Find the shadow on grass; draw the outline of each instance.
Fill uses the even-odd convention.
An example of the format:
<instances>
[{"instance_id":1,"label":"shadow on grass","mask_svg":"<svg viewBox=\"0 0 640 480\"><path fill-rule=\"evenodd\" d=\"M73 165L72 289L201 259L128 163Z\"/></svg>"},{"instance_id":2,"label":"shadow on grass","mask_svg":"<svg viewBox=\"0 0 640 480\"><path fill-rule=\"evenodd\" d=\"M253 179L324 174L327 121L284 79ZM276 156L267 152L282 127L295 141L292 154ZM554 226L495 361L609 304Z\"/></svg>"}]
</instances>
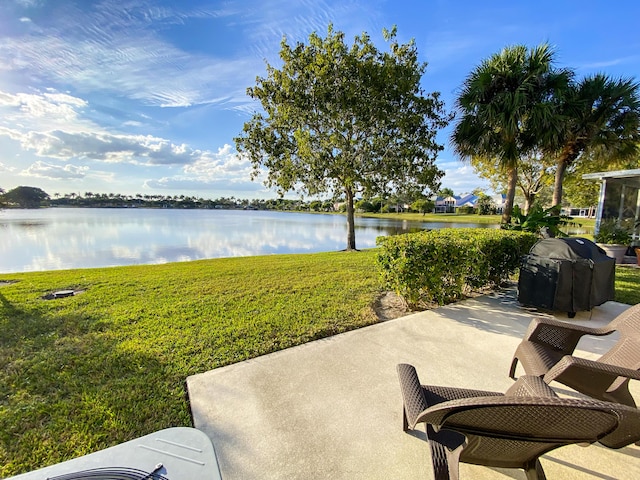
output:
<instances>
[{"instance_id":1,"label":"shadow on grass","mask_svg":"<svg viewBox=\"0 0 640 480\"><path fill-rule=\"evenodd\" d=\"M2 309L0 313L0 477L18 474L96 451L169 426L191 426L184 390L184 378L168 366L168 361L144 345L126 338L120 338L113 332L100 327L102 320L78 314L69 315L43 314L21 310L0 294Z\"/></svg>"}]
</instances>

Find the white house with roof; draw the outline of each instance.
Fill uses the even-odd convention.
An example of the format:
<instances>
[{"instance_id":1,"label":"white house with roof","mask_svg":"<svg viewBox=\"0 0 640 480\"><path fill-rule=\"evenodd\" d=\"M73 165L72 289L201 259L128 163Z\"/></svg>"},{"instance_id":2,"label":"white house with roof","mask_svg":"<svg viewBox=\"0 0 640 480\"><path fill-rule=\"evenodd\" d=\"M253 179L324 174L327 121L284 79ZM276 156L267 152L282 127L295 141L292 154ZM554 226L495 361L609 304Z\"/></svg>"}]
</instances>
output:
<instances>
[{"instance_id":1,"label":"white house with roof","mask_svg":"<svg viewBox=\"0 0 640 480\"><path fill-rule=\"evenodd\" d=\"M435 200L435 213L455 213L460 207L467 207L476 208L479 196L472 194L466 194L462 195L457 195L445 197L438 196ZM496 194L491 196L491 198L498 212L501 213L503 209L506 197L504 194Z\"/></svg>"}]
</instances>

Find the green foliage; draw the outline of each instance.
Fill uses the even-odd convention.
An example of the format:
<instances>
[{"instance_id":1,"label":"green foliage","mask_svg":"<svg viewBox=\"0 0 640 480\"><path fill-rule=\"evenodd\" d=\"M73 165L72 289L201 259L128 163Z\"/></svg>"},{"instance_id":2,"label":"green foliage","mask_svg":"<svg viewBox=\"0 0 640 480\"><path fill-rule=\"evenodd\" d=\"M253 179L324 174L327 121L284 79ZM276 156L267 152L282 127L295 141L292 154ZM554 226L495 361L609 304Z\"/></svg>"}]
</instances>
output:
<instances>
[{"instance_id":1,"label":"green foliage","mask_svg":"<svg viewBox=\"0 0 640 480\"><path fill-rule=\"evenodd\" d=\"M602 220L598 231L594 236L594 241L597 243L608 244L629 245L632 240L632 236L631 229L619 223L617 219L611 218Z\"/></svg>"},{"instance_id":2,"label":"green foliage","mask_svg":"<svg viewBox=\"0 0 640 480\"><path fill-rule=\"evenodd\" d=\"M637 156L631 159L628 159L612 156L605 151L596 148L588 150L581 155L578 161L573 162L567 169L563 182L563 204L579 207L597 206L600 189L600 182L581 178L585 174L607 171L636 169L638 166L638 160Z\"/></svg>"},{"instance_id":3,"label":"green foliage","mask_svg":"<svg viewBox=\"0 0 640 480\"><path fill-rule=\"evenodd\" d=\"M517 173L517 186L518 192L516 197L521 196L525 202L525 210L534 203L537 198L541 195L551 198L554 175L553 168L555 164L553 157L542 155L538 152L534 152L519 159ZM495 159L473 156L470 161L475 173L488 180L493 190L497 192L506 191L508 180L504 171Z\"/></svg>"},{"instance_id":4,"label":"green foliage","mask_svg":"<svg viewBox=\"0 0 640 480\"><path fill-rule=\"evenodd\" d=\"M587 154L584 158L586 162L592 157L589 153L617 162L630 160L637 165L637 158L640 151L640 84L633 79L623 78L615 79L601 73L586 76L578 82L571 82L568 87L558 92L560 111L563 122L559 129L558 144L556 148L558 154L553 204L561 204L563 192L563 182L565 173L574 161L581 161L583 152Z\"/></svg>"},{"instance_id":5,"label":"green foliage","mask_svg":"<svg viewBox=\"0 0 640 480\"><path fill-rule=\"evenodd\" d=\"M561 120L557 114L552 94L557 89L568 83L570 78L569 72L556 70L553 66L554 52L548 44L543 44L529 50L523 45L508 47L484 61L469 74L456 101L457 108L460 114L452 135L452 140L456 153L465 160L474 157L493 162L494 168L502 172L507 178L507 195L503 216L503 223L508 223L514 202L517 180L517 168L520 160L534 151L543 150L554 138L555 127Z\"/></svg>"},{"instance_id":6,"label":"green foliage","mask_svg":"<svg viewBox=\"0 0 640 480\"><path fill-rule=\"evenodd\" d=\"M42 206L43 202L49 199L49 195L41 189L36 187L20 186L5 193L3 196L4 201L10 204L16 204L21 208L37 208Z\"/></svg>"},{"instance_id":7,"label":"green foliage","mask_svg":"<svg viewBox=\"0 0 640 480\"><path fill-rule=\"evenodd\" d=\"M475 213L475 211L473 207L469 206L462 206L457 209L457 213L467 215Z\"/></svg>"},{"instance_id":8,"label":"green foliage","mask_svg":"<svg viewBox=\"0 0 640 480\"><path fill-rule=\"evenodd\" d=\"M374 213L380 210L380 204L378 203L377 205L367 200L361 200L357 202L356 201L355 208L359 211L361 211L365 213Z\"/></svg>"},{"instance_id":9,"label":"green foliage","mask_svg":"<svg viewBox=\"0 0 640 480\"><path fill-rule=\"evenodd\" d=\"M564 237L569 236L560 230L560 226L575 225L571 222L572 217L561 215L559 206L551 207L547 209L543 209L539 204L534 204L526 215L521 210L517 205L514 207L512 219L512 223L502 225L503 229L529 232L534 233L540 236L548 235L554 237Z\"/></svg>"},{"instance_id":10,"label":"green foliage","mask_svg":"<svg viewBox=\"0 0 640 480\"><path fill-rule=\"evenodd\" d=\"M191 426L185 386L185 377L376 322L371 306L379 293L373 250L354 253L333 253L234 258L145 266L91 269L0 275L0 281L15 280L10 284L0 284L0 479L78 456L171 426ZM81 294L56 300L43 300L44 294L63 289L85 290Z\"/></svg>"},{"instance_id":11,"label":"green foliage","mask_svg":"<svg viewBox=\"0 0 640 480\"><path fill-rule=\"evenodd\" d=\"M451 196L452 197L455 195L453 190L450 188L447 187L440 189L437 193L438 196L447 197Z\"/></svg>"},{"instance_id":12,"label":"green foliage","mask_svg":"<svg viewBox=\"0 0 640 480\"><path fill-rule=\"evenodd\" d=\"M485 194L481 194L483 195L479 195L478 201L476 203L478 210L478 215L490 215L495 214L496 210L496 206L492 198Z\"/></svg>"},{"instance_id":13,"label":"green foliage","mask_svg":"<svg viewBox=\"0 0 640 480\"><path fill-rule=\"evenodd\" d=\"M395 39L395 30L385 33L390 45L390 52L380 52L365 33L357 37L350 48L344 42L344 34L333 30L330 24L325 39L313 32L306 44L289 45L285 38L280 45L281 70L267 64L267 77L257 79L257 86L248 89L248 95L262 103L263 113L256 113L235 140L238 151L252 161L254 178L267 171L266 185L277 188L281 194L292 189L313 195L323 193L344 194L347 204L348 237L347 248L355 248L355 234L353 228L353 197L360 192L365 198L397 189L423 190L428 187L435 190L443 173L435 165L436 154L444 148L436 142L437 131L449 122L438 93L424 94L420 81L427 65L418 61L418 53L414 42L399 45Z\"/></svg>"},{"instance_id":14,"label":"green foliage","mask_svg":"<svg viewBox=\"0 0 640 480\"><path fill-rule=\"evenodd\" d=\"M310 210L315 211L321 211L323 208L323 202L318 200L310 202L309 207Z\"/></svg>"},{"instance_id":15,"label":"green foliage","mask_svg":"<svg viewBox=\"0 0 640 480\"><path fill-rule=\"evenodd\" d=\"M515 272L519 265L520 257L528 252L537 239L534 234L491 229L442 229L409 234L378 238L379 249L377 261L385 285L406 299L408 304L415 307L421 307L435 303L444 304L462 298L472 290L498 285Z\"/></svg>"},{"instance_id":16,"label":"green foliage","mask_svg":"<svg viewBox=\"0 0 640 480\"><path fill-rule=\"evenodd\" d=\"M425 199L418 199L411 204L411 210L424 214L429 213L433 211L435 207L435 203L431 200Z\"/></svg>"}]
</instances>

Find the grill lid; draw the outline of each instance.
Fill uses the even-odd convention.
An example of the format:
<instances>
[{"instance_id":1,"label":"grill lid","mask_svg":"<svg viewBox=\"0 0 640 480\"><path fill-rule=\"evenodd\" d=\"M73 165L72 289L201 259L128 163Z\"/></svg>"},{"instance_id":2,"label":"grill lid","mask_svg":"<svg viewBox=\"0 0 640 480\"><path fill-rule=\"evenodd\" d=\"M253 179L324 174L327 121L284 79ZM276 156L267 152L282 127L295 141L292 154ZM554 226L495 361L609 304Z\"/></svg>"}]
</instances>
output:
<instances>
[{"instance_id":1,"label":"grill lid","mask_svg":"<svg viewBox=\"0 0 640 480\"><path fill-rule=\"evenodd\" d=\"M548 258L574 260L585 259L593 260L594 262L610 260L604 251L593 242L584 238L573 237L569 238L549 238L538 241L530 250L530 254Z\"/></svg>"}]
</instances>

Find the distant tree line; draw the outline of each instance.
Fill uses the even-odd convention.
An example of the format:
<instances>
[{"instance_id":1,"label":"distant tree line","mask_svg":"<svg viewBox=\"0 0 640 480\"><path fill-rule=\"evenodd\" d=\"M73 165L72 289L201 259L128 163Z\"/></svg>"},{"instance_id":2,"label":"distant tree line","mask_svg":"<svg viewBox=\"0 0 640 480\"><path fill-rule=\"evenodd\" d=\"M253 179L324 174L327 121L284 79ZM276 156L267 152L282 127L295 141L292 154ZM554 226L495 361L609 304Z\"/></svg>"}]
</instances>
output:
<instances>
[{"instance_id":1,"label":"distant tree line","mask_svg":"<svg viewBox=\"0 0 640 480\"><path fill-rule=\"evenodd\" d=\"M233 197L224 197L213 199L183 195L159 195L137 194L133 195L96 193L91 192L59 194L55 193L51 196L40 188L25 186L21 186L5 192L0 188L0 206L7 208L73 207L108 208L170 208L193 209L228 209L295 210L333 211L335 203L333 200L315 201L294 200L281 198L273 199L241 199Z\"/></svg>"},{"instance_id":2,"label":"distant tree line","mask_svg":"<svg viewBox=\"0 0 640 480\"><path fill-rule=\"evenodd\" d=\"M55 193L51 196L38 187L19 186L5 193L0 188L0 207L7 208L73 207L86 208L150 208L193 209L232 209L323 212L346 211L346 200L342 198L318 200L288 199L281 198L269 199L241 199L233 197L222 197L214 199L207 199L193 196L177 195L137 194L133 195L96 193L91 192L59 194ZM385 197L378 196L366 199L360 199L355 202L355 208L358 213L399 213L403 212L430 213L434 211L435 201L418 192L413 194L398 194ZM451 189L445 188L437 193L441 196L454 195ZM486 209L478 209L481 211L466 211L460 213L496 213ZM482 197L482 191L475 192Z\"/></svg>"}]
</instances>

